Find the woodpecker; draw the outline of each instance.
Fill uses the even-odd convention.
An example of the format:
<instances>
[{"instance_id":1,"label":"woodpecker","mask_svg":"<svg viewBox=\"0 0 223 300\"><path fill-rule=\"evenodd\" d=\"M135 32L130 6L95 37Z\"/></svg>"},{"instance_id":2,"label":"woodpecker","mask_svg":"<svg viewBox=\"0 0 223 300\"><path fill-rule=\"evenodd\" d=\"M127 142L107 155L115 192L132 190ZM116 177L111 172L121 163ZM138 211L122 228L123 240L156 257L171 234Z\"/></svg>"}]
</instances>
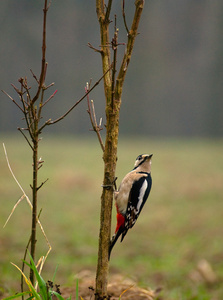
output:
<instances>
[{"instance_id":1,"label":"woodpecker","mask_svg":"<svg viewBox=\"0 0 223 300\"><path fill-rule=\"evenodd\" d=\"M128 173L123 179L118 190L114 191L114 195L117 212L116 219L117 217L117 223L115 233L112 238L110 242L109 253L109 259L113 247L121 234L121 242L122 242L129 229L133 227L148 197L151 189L152 184L151 171L151 159L154 154L142 154L137 157L134 166L133 170Z\"/></svg>"}]
</instances>

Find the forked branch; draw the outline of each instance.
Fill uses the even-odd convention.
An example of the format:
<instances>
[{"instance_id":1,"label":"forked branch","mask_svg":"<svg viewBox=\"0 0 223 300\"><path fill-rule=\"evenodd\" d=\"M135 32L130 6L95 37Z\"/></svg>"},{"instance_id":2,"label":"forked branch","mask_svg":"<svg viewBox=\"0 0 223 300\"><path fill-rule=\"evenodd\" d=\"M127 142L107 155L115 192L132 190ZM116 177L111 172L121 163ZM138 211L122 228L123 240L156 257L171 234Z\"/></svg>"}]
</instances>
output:
<instances>
[{"instance_id":1,"label":"forked branch","mask_svg":"<svg viewBox=\"0 0 223 300\"><path fill-rule=\"evenodd\" d=\"M127 36L129 34L129 30L127 25L125 13L125 0L122 0L122 14L125 28L127 32Z\"/></svg>"},{"instance_id":2,"label":"forked branch","mask_svg":"<svg viewBox=\"0 0 223 300\"><path fill-rule=\"evenodd\" d=\"M99 125L97 122L95 110L94 103L92 99L90 102L89 97L89 93L87 96L88 109L87 111L89 115L93 130L94 131L96 132L98 139L100 145L103 152L104 152L105 149L104 146L100 132L100 131L104 129L101 127L102 117L100 120ZM85 88L86 93L88 92L89 88L88 82Z\"/></svg>"},{"instance_id":3,"label":"forked branch","mask_svg":"<svg viewBox=\"0 0 223 300\"><path fill-rule=\"evenodd\" d=\"M125 77L127 70L131 57L135 41L136 35L137 37L138 32L137 32L140 20L144 5L144 0L136 0L135 3L135 10L134 17L132 23L131 28L128 34L128 39L125 54L123 58L117 79L116 92L119 93L122 89Z\"/></svg>"},{"instance_id":4,"label":"forked branch","mask_svg":"<svg viewBox=\"0 0 223 300\"><path fill-rule=\"evenodd\" d=\"M57 119L53 120L50 119L43 124L39 129L39 133L41 133L43 128L47 126L55 124L60 121L64 119L80 102L85 99L90 92L97 86L107 73L110 71L111 67L111 65L108 69L94 85L90 88L88 92L79 99L67 112Z\"/></svg>"}]
</instances>

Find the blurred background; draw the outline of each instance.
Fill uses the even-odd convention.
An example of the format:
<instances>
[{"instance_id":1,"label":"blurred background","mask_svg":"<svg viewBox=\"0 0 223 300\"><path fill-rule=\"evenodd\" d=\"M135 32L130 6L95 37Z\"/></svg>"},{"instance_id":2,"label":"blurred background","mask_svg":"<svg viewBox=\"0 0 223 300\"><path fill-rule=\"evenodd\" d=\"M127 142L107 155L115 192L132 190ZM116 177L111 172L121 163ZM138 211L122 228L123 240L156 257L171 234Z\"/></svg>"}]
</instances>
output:
<instances>
[{"instance_id":1,"label":"blurred background","mask_svg":"<svg viewBox=\"0 0 223 300\"><path fill-rule=\"evenodd\" d=\"M223 2L219 0L187 1L177 0L154 1L146 1L132 58L125 81L120 118L120 133L117 170L118 185L122 178L133 166L135 158L140 154L149 152L154 154L152 168L153 186L149 200L136 225L122 244L118 243L112 254L110 273L118 273L134 279L142 286L163 287L163 299L219 300L223 298L222 282L223 278L222 231L223 205L222 201L223 189L223 120L222 116L223 108L223 58ZM94 276L96 269L100 207L100 201L103 166L101 149L93 133L89 131L90 123L85 100L64 120L54 126L46 127L40 147L40 155L46 163L40 172L40 182L50 179L39 192L39 209L43 208L41 221L53 249L44 268L44 277L51 280L56 267L59 263L56 283L73 285L76 274L85 269L90 270ZM57 89L57 94L45 108L43 121L59 117L81 98L87 81L96 82L102 75L100 55L87 46L88 42L98 49L100 44L99 29L95 9L95 1L54 0L48 13L47 26L47 57L48 67L46 83L56 83L48 92L50 96ZM18 87L18 78L27 76L34 95L36 87L30 69L38 76L40 71L42 28L42 13L43 1L25 0L0 0L1 35L0 40L1 89L16 98L11 82ZM2 272L0 280L0 299L2 291L18 290L20 277L17 270L8 262L12 261L21 267L21 259L30 234L30 209L23 200L5 228L0 230L0 265ZM4 94L0 92L0 140L5 143L13 171L30 198L31 196L30 182L32 174L32 155L23 137L15 130L24 125L20 111ZM22 195L9 172L2 146L0 152L0 219L2 228L13 206ZM90 94L95 104L97 118L102 117L105 124L103 83ZM121 1L114 1L111 17L117 14L120 44L126 42L126 33L121 15ZM129 28L134 10L134 0L127 0L125 10ZM42 234L38 231L38 255L46 255L47 247ZM120 45L118 49L120 60L126 47ZM115 227L115 213L113 213L113 231ZM112 39L113 22L110 31ZM106 131L102 131L102 139Z\"/></svg>"},{"instance_id":2,"label":"blurred background","mask_svg":"<svg viewBox=\"0 0 223 300\"><path fill-rule=\"evenodd\" d=\"M132 59L127 75L124 89L121 116L120 132L126 134L162 136L195 136L218 137L223 135L223 120L222 116L223 104L222 98L223 94L223 63L222 59L223 47L222 31L223 27L223 3L219 0L187 1L165 0L167 1L146 1ZM55 86L50 91L58 90L57 95L48 107L47 117L52 119L60 115L84 94L84 84L92 78L92 82L96 82L101 75L101 56L87 47L88 41L96 48L100 46L99 28L96 16L94 1L67 1L54 0L48 13L47 28L47 58L48 64L47 83L55 82ZM9 0L0 0L0 11L1 33L0 39L1 75L1 88L10 94L14 95L11 83L17 85L18 78L27 76L34 93L35 89L30 69L38 75L40 71L42 23L42 1ZM83 102L69 117L60 124L50 128L50 131L88 134L89 122L86 112L86 102ZM0 98L0 132L14 131L17 126L21 126L21 116L19 111L2 92ZM126 36L121 15L121 1L114 1L112 17L117 13L117 26L119 30L119 43L126 42ZM95 102L98 117L104 117L104 98L102 84L90 95ZM134 8L134 0L127 0L125 12L129 28ZM119 46L120 58L123 54L124 46ZM111 23L111 37L114 30Z\"/></svg>"}]
</instances>

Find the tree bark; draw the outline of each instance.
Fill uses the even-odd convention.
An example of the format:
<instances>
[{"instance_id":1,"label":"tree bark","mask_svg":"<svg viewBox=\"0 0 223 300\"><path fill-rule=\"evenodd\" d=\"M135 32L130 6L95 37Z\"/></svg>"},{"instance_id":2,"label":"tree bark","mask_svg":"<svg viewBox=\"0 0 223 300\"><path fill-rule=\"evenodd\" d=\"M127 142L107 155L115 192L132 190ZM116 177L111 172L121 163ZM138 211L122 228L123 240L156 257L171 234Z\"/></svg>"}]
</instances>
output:
<instances>
[{"instance_id":1,"label":"tree bark","mask_svg":"<svg viewBox=\"0 0 223 300\"><path fill-rule=\"evenodd\" d=\"M96 288L95 299L107 299L107 282L109 265L108 260L108 255L110 238L112 209L113 193L112 187L109 189L105 186L109 186L114 179L117 154L117 150L118 130L116 127L115 115L111 110L111 100L112 96L111 92L112 82L111 72L108 72L104 78L104 89L106 101L106 134L105 149L103 157L104 163L104 176L103 183L104 187L102 192L101 199L100 229L99 237L98 260L96 278ZM98 0L96 2L96 8L98 19L100 26L101 47L102 67L104 73L109 69L111 64L109 42L109 15L105 13L104 1Z\"/></svg>"},{"instance_id":2,"label":"tree bark","mask_svg":"<svg viewBox=\"0 0 223 300\"><path fill-rule=\"evenodd\" d=\"M33 141L33 176L32 195L32 201L33 205L32 214L32 218L31 237L31 246L30 253L34 261L35 261L36 247L36 232L37 212L37 197L38 171L38 162L37 164L38 158L38 141ZM34 285L34 273L32 269L30 267L30 280Z\"/></svg>"},{"instance_id":3,"label":"tree bark","mask_svg":"<svg viewBox=\"0 0 223 300\"><path fill-rule=\"evenodd\" d=\"M114 182L115 176L117 156L118 135L119 131L119 112L121 101L118 101L116 106L115 113L109 108L107 108L107 132L106 136L104 156L103 155L104 163L104 175L103 186L104 186L101 197L101 205L100 228L99 240L98 261L96 279L96 299L106 299L107 295L107 285L109 265L108 257L111 229L112 208L113 198L113 190L112 183Z\"/></svg>"},{"instance_id":4,"label":"tree bark","mask_svg":"<svg viewBox=\"0 0 223 300\"><path fill-rule=\"evenodd\" d=\"M106 101L106 135L105 148L103 157L104 163L104 170L103 189L101 197L101 204L100 227L99 239L98 260L96 278L96 283L95 300L108 299L107 290L109 263L108 257L111 231L112 206L113 200L113 183L115 179L115 175L117 159L117 153L119 129L119 115L121 104L122 91L125 77L133 49L139 23L144 4L144 0L135 0L135 13L131 28L128 34L128 40L125 54L117 77L115 81L115 68L116 62L113 61L114 68L104 76L104 89ZM104 73L110 68L111 62L111 51L109 37L109 17L113 0L109 0L107 6L105 6L104 0L96 0L96 8L98 20L100 25L101 45L102 68ZM118 45L117 40L115 46L116 48Z\"/></svg>"}]
</instances>

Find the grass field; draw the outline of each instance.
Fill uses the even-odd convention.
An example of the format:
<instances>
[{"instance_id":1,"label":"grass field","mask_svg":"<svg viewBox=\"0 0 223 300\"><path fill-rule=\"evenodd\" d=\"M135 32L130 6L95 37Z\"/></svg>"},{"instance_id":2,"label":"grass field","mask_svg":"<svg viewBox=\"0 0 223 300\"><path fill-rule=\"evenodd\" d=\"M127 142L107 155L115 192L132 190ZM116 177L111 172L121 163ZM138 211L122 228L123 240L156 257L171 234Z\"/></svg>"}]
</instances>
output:
<instances>
[{"instance_id":1,"label":"grass field","mask_svg":"<svg viewBox=\"0 0 223 300\"><path fill-rule=\"evenodd\" d=\"M138 281L141 286L154 288L163 287L161 298L165 300L185 299L196 300L223 300L223 140L198 140L138 139L132 144L131 140L120 137L117 169L118 185L122 178L133 166L135 158L142 153L153 153L152 175L153 185L149 200L134 228L130 230L123 243L117 243L111 256L110 272L122 274ZM52 247L51 252L44 268L43 275L46 280L51 279L57 265L59 265L55 281L62 285L72 285L76 274L82 270L88 269L94 272L96 267L100 208L100 198L103 173L102 153L96 139L81 139L70 137L46 137L40 142L39 154L45 162L39 173L41 182L48 178L49 180L39 192L39 207L42 211L40 218ZM10 262L20 265L30 233L31 212L25 200L18 206L7 226L3 230L3 226L15 203L21 196L21 192L9 172L3 150L1 145L0 152L0 267L1 271L0 290L15 290L19 288L20 275ZM31 170L32 158L28 145L18 133L15 137L0 137L1 143L5 143L12 168L17 178L30 197ZM45 255L47 247L40 231L38 231L38 256ZM203 259L212 269L216 278L210 279L211 271L204 269L199 271L199 265ZM115 212L113 218L113 230L115 226Z\"/></svg>"}]
</instances>

